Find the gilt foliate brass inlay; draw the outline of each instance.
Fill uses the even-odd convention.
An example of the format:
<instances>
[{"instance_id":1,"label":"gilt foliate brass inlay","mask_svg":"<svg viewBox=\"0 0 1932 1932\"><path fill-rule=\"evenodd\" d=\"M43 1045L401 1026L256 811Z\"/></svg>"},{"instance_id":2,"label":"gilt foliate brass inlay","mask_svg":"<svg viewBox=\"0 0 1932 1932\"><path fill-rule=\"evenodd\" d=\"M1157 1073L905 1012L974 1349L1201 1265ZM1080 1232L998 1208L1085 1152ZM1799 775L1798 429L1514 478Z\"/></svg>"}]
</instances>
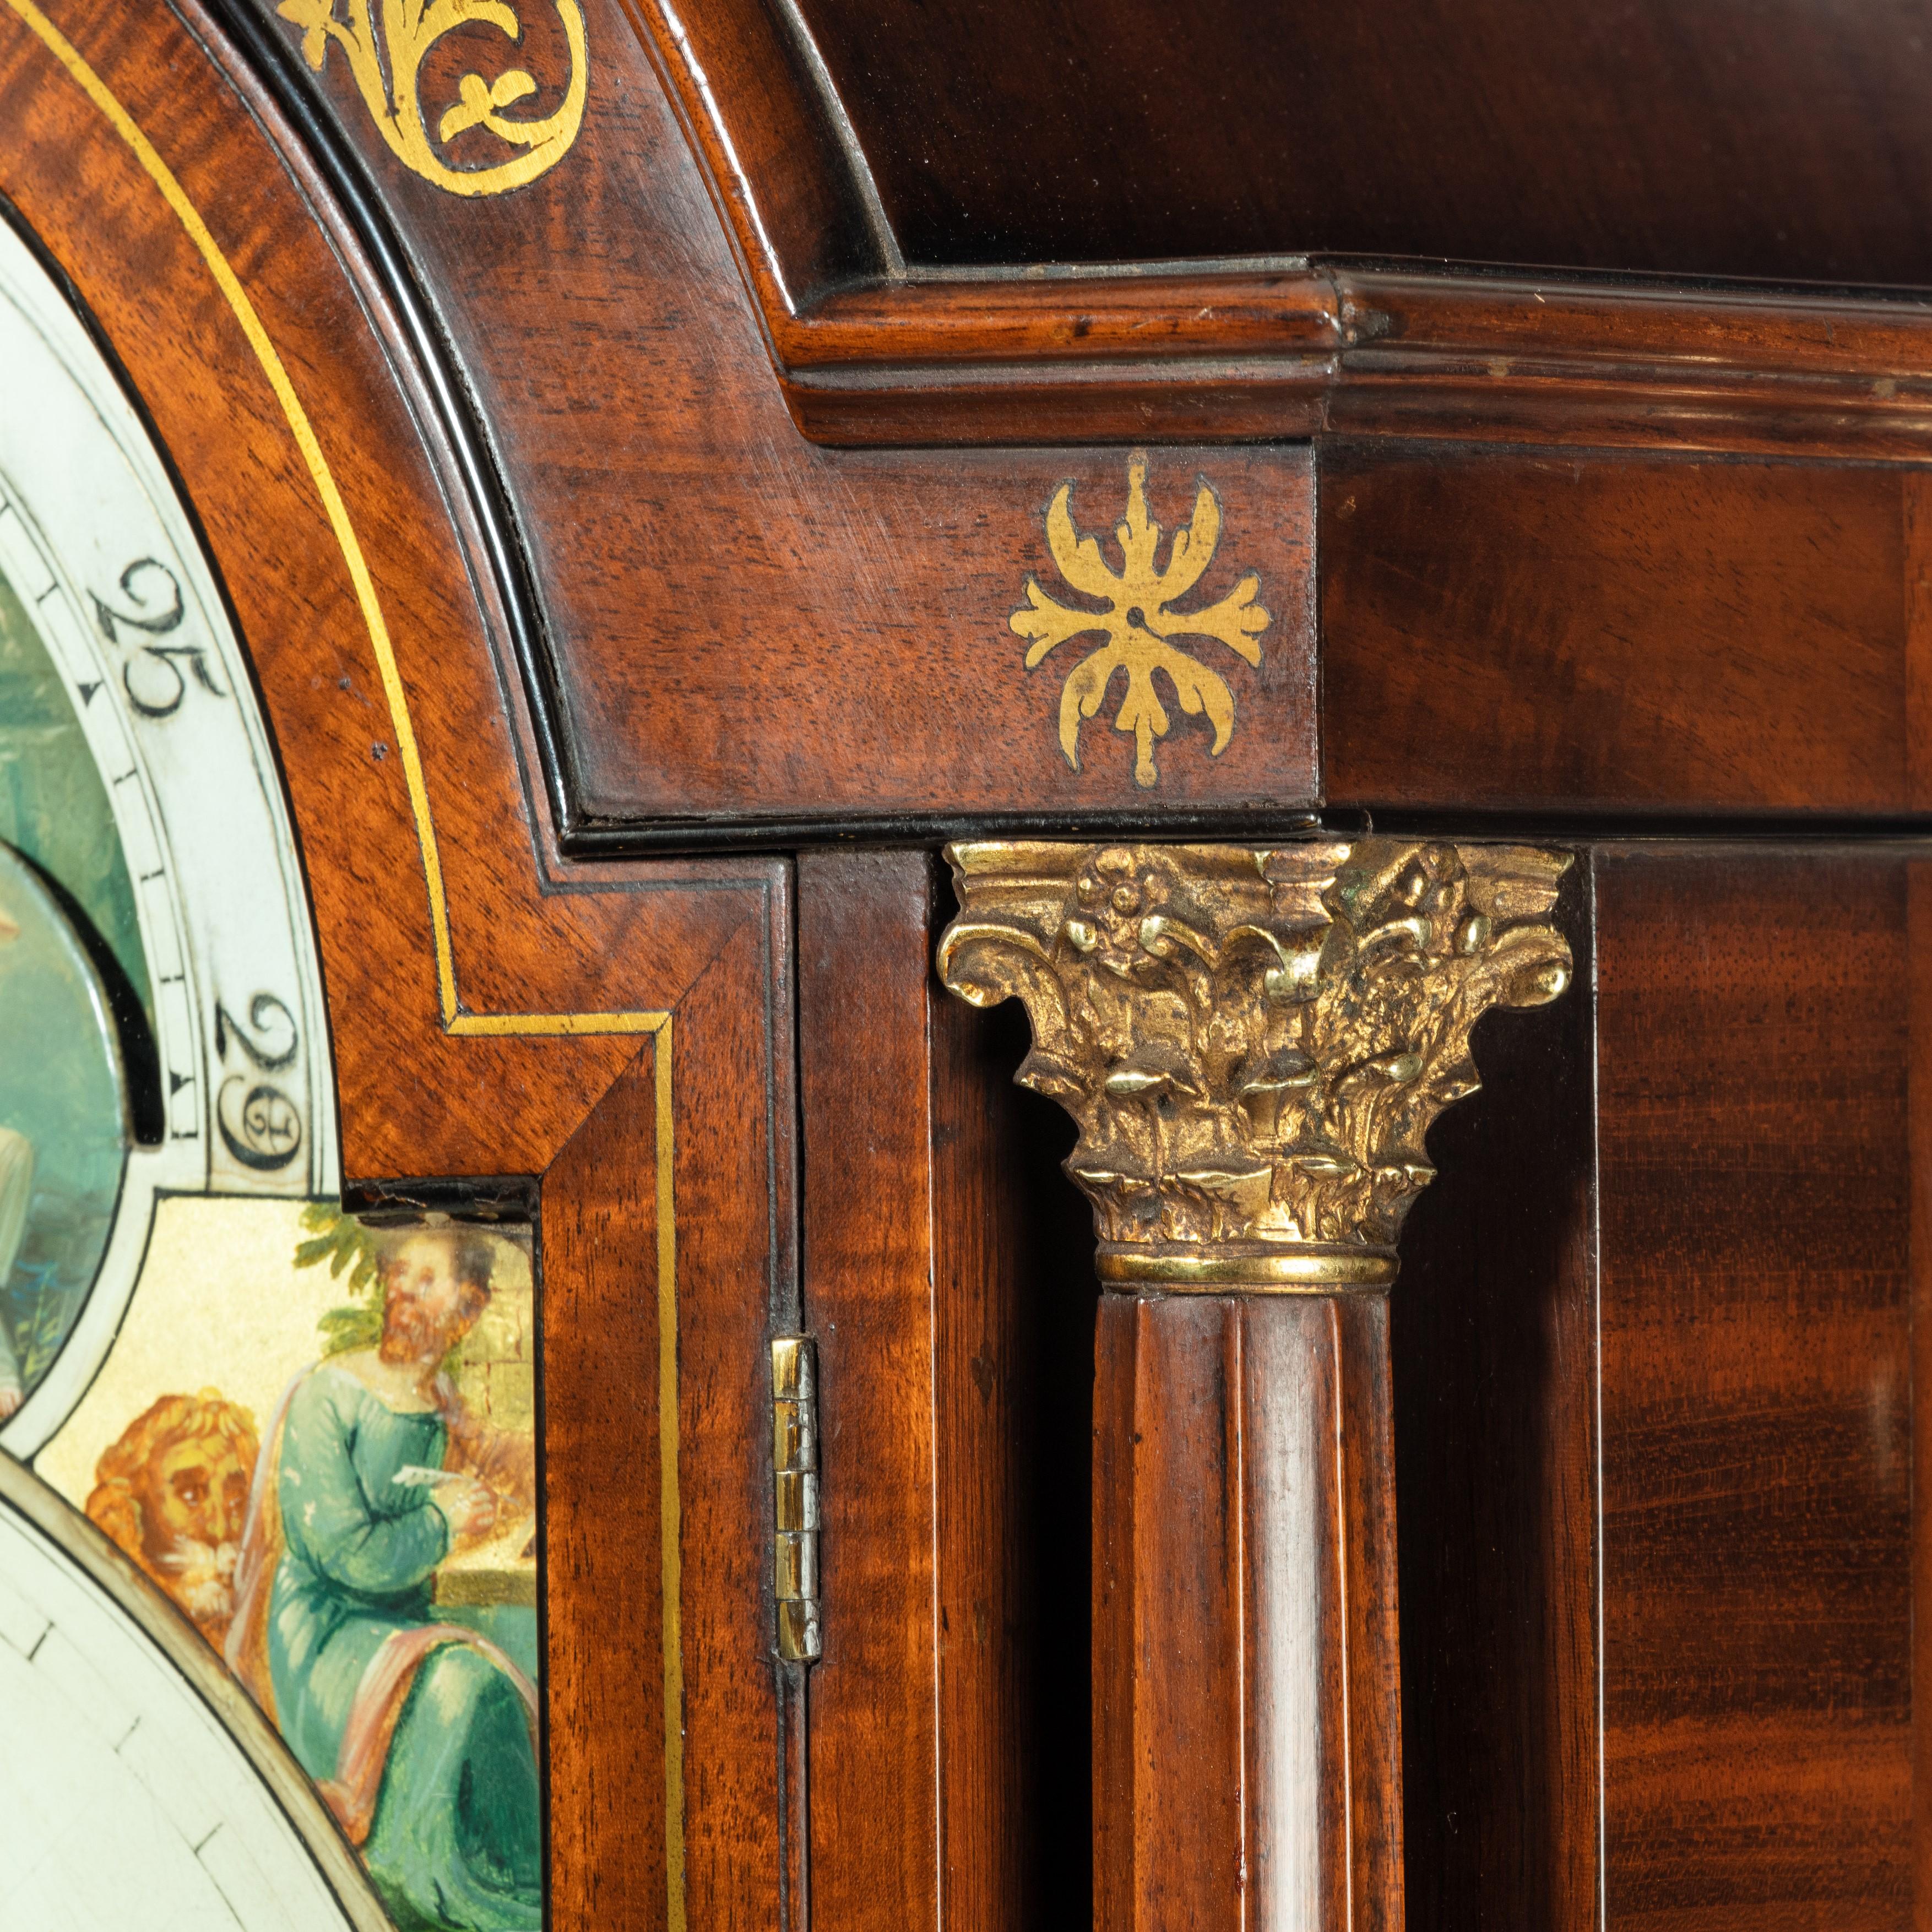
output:
<instances>
[{"instance_id":1,"label":"gilt foliate brass inlay","mask_svg":"<svg viewBox=\"0 0 1932 1932\"><path fill-rule=\"evenodd\" d=\"M588 74L584 20L578 0L554 0L569 50L570 71L563 100L552 114L535 118L519 118L502 111L537 92L537 82L521 68L507 68L488 81L472 70L460 76L455 98L439 116L433 140L419 90L420 71L434 44L460 27L493 26L513 42L521 38L521 22L506 0L280 0L279 15L302 29L302 51L311 69L322 70L331 45L339 47L371 118L386 142L405 166L440 188L466 196L499 194L531 182L556 164L574 143L584 117ZM514 152L480 168L452 168L438 148L478 128Z\"/></svg>"},{"instance_id":2,"label":"gilt foliate brass inlay","mask_svg":"<svg viewBox=\"0 0 1932 1932\"><path fill-rule=\"evenodd\" d=\"M1147 457L1136 451L1129 462L1126 513L1114 532L1122 560L1118 571L1105 559L1096 538L1078 533L1070 512L1071 483L1060 485L1044 520L1048 548L1064 580L1076 592L1105 604L1104 610L1075 608L1055 600L1030 576L1024 585L1028 602L1009 618L1011 629L1030 644L1024 663L1030 671L1064 641L1097 632L1106 636L1066 676L1058 716L1060 744L1070 766L1078 770L1080 724L1100 711L1116 670L1126 671L1125 689L1112 722L1136 740L1135 778L1144 789L1158 782L1154 742L1167 734L1172 722L1154 681L1160 671L1184 713L1206 716L1214 730L1210 754L1223 752L1234 730L1234 699L1222 676L1171 641L1179 636L1215 639L1256 668L1262 658L1258 638L1271 619L1258 601L1259 578L1250 573L1215 603L1187 612L1172 608L1198 585L1214 559L1221 536L1221 508L1213 489L1200 482L1191 521L1174 531L1163 567L1156 562L1162 527L1150 517L1144 493Z\"/></svg>"},{"instance_id":3,"label":"gilt foliate brass inlay","mask_svg":"<svg viewBox=\"0 0 1932 1932\"><path fill-rule=\"evenodd\" d=\"M945 984L976 1006L1018 998L1028 1011L1035 1041L1016 1078L1065 1106L1081 1129L1066 1169L1094 1205L1103 1279L1175 1286L1371 1286L1393 1279L1394 1243L1407 1208L1432 1176L1423 1139L1438 1114L1479 1084L1468 1043L1474 1024L1491 1006L1533 1007L1558 998L1570 976L1569 947L1548 920L1569 856L1523 847L1446 844L1378 837L1274 848L971 843L950 848L962 910L942 938L937 963Z\"/></svg>"}]
</instances>

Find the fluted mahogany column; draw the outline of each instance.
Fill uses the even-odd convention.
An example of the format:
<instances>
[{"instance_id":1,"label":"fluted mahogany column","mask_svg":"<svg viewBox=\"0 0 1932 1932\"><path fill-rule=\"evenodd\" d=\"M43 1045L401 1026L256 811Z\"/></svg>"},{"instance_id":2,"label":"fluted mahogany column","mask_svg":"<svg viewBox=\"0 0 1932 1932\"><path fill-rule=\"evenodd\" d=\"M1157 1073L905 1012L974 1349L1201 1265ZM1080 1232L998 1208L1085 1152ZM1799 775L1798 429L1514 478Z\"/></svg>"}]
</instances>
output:
<instances>
[{"instance_id":1,"label":"fluted mahogany column","mask_svg":"<svg viewBox=\"0 0 1932 1932\"><path fill-rule=\"evenodd\" d=\"M1264 848L985 843L952 848L962 909L939 948L945 982L976 1005L1021 998L1035 1039L1018 1078L1064 1103L1082 1129L1067 1170L1094 1204L1102 1282L1094 1392L1094 1748L1096 1932L1396 1932L1402 1922L1400 1700L1387 1301L1402 1216L1431 1176L1422 1140L1436 1113L1477 1085L1468 1036L1483 1011L1549 1001L1568 984L1569 950L1546 920L1567 858L1540 851L1376 838Z\"/></svg>"}]
</instances>

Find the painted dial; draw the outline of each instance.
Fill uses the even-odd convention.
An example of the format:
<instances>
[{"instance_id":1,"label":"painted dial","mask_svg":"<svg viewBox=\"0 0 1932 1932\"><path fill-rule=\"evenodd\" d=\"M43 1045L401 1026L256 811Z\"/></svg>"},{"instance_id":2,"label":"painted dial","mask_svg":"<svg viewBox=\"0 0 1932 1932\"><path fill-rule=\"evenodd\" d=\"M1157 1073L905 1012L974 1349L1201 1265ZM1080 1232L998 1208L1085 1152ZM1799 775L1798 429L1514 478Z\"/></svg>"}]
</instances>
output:
<instances>
[{"instance_id":1,"label":"painted dial","mask_svg":"<svg viewBox=\"0 0 1932 1932\"><path fill-rule=\"evenodd\" d=\"M0 842L52 893L110 1008L121 1092L99 1102L98 1132L125 1131L125 1162L96 1253L55 1271L70 1313L51 1358L22 1364L23 1400L0 1426L0 1446L28 1456L57 1430L101 1364L138 1275L159 1197L188 1193L314 1198L340 1188L325 1012L302 874L268 734L224 598L163 458L104 356L52 275L13 232L0 225ZM16 1358L21 1328L46 1300L50 1252L82 1256L88 1244L63 1223L82 1211L51 1185L39 1159L18 1250L0 1280L0 1328ZM57 1102L87 1050L80 1033L47 1037L0 1083L0 1131L31 1147L54 1134ZM0 956L0 1027L10 990Z\"/></svg>"}]
</instances>

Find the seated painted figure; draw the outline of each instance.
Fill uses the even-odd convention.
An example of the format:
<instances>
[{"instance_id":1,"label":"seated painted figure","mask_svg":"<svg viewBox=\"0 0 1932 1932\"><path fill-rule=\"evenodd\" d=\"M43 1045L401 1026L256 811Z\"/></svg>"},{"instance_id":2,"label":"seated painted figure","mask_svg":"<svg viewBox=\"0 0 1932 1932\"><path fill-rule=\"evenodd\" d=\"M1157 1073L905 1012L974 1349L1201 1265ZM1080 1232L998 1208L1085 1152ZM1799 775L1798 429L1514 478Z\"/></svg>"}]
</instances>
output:
<instances>
[{"instance_id":1,"label":"seated painted figure","mask_svg":"<svg viewBox=\"0 0 1932 1932\"><path fill-rule=\"evenodd\" d=\"M257 1476L240 1566L227 1659L273 1718L355 1844L400 1927L473 1932L542 1925L542 1857L534 1689L509 1656L473 1628L438 1619L431 1611L435 1572L448 1555L490 1534L507 1494L527 1506L533 1473L523 1446L473 1421L439 1368L488 1303L492 1250L487 1240L440 1229L384 1236L378 1244L383 1315L379 1345L331 1358L297 1378L285 1397Z\"/></svg>"}]
</instances>

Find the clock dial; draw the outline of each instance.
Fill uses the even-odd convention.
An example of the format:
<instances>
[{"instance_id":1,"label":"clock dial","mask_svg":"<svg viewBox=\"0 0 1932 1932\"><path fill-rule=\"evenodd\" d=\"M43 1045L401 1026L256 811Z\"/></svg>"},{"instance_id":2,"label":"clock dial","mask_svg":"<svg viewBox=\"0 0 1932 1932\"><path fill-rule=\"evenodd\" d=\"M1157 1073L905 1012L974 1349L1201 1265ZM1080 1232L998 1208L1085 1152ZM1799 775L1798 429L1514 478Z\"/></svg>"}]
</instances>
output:
<instances>
[{"instance_id":1,"label":"clock dial","mask_svg":"<svg viewBox=\"0 0 1932 1932\"><path fill-rule=\"evenodd\" d=\"M35 1354L23 1403L0 1429L0 1444L29 1455L56 1430L101 1364L139 1276L159 1197L194 1193L314 1198L340 1189L325 1015L301 873L268 736L226 605L163 460L107 362L52 278L20 238L0 226L0 836L49 881L101 980L124 1078L130 1132L122 1183L93 1267L51 1361ZM32 1108L71 1075L79 1036L42 1038L0 1098L0 1130L29 1137ZM28 1207L22 1255L57 1204L38 1184ZM0 1323L27 1290L17 1257L0 1283Z\"/></svg>"},{"instance_id":2,"label":"clock dial","mask_svg":"<svg viewBox=\"0 0 1932 1932\"><path fill-rule=\"evenodd\" d=\"M0 844L0 1277L8 1286L0 1306L0 1418L13 1414L58 1354L92 1288L111 1231L130 1137L118 1032L106 986L82 933L46 878L10 847ZM58 1042L58 1063L49 1065L47 1042Z\"/></svg>"}]
</instances>

